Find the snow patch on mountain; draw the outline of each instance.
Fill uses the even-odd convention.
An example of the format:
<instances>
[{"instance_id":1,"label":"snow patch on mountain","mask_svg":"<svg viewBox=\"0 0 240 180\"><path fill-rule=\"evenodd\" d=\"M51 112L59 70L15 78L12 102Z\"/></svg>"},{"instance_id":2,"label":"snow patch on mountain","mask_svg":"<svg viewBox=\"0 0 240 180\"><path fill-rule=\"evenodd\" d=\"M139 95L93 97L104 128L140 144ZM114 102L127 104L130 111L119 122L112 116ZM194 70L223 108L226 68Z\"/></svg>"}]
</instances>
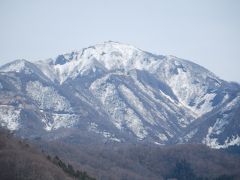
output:
<instances>
[{"instance_id":1,"label":"snow patch on mountain","mask_svg":"<svg viewBox=\"0 0 240 180\"><path fill-rule=\"evenodd\" d=\"M232 100L232 101L227 104L225 108L222 109L222 112L230 111L230 110L234 109L234 108L240 101L240 93L238 93L237 97Z\"/></svg>"},{"instance_id":2,"label":"snow patch on mountain","mask_svg":"<svg viewBox=\"0 0 240 180\"><path fill-rule=\"evenodd\" d=\"M2 105L0 105L0 122L1 126L5 127L12 131L15 130L19 129L20 125L19 121L20 119L20 114L21 110L16 108L12 106Z\"/></svg>"},{"instance_id":3,"label":"snow patch on mountain","mask_svg":"<svg viewBox=\"0 0 240 180\"><path fill-rule=\"evenodd\" d=\"M126 98L127 102L131 105L131 107L137 111L138 113L143 115L143 116L149 123L153 125L156 124L156 123L153 118L150 112L148 111L147 110L144 106L144 105L137 96L134 95L134 92L133 92L128 88L124 85L120 85L118 88L123 94Z\"/></svg>"},{"instance_id":4,"label":"snow patch on mountain","mask_svg":"<svg viewBox=\"0 0 240 180\"><path fill-rule=\"evenodd\" d=\"M189 106L190 103L192 98L193 97L197 94L200 94L200 98L203 94L204 96L205 91L200 85L190 86L188 85L192 83L190 82L192 78L191 75L181 70L177 72L179 73L179 74L168 79L167 80L170 87L172 87L172 88L174 92L180 100L183 105L191 109L192 109L193 112L198 113L198 116L202 115L200 114L202 113L198 112L196 106L194 107ZM203 111L205 110L198 108ZM206 109L205 111L207 111Z\"/></svg>"},{"instance_id":5,"label":"snow patch on mountain","mask_svg":"<svg viewBox=\"0 0 240 180\"><path fill-rule=\"evenodd\" d=\"M42 120L45 126L44 129L47 131L51 131L56 130L60 128L67 128L74 127L74 126L79 120L79 116L78 116L74 114L67 114L53 113L50 115L50 119L49 117L45 115ZM45 113L42 110L40 111L43 113Z\"/></svg>"},{"instance_id":6,"label":"snow patch on mountain","mask_svg":"<svg viewBox=\"0 0 240 180\"><path fill-rule=\"evenodd\" d=\"M79 119L79 117L73 114L52 114L53 121L51 125L51 130L55 130L61 128L66 128L73 127Z\"/></svg>"},{"instance_id":7,"label":"snow patch on mountain","mask_svg":"<svg viewBox=\"0 0 240 180\"><path fill-rule=\"evenodd\" d=\"M49 86L45 86L41 83L38 81L29 81L26 86L26 90L28 95L37 103L40 108L40 109L47 110L59 111L66 112L71 112L71 106L67 99L60 95L59 94L54 88Z\"/></svg>"},{"instance_id":8,"label":"snow patch on mountain","mask_svg":"<svg viewBox=\"0 0 240 180\"><path fill-rule=\"evenodd\" d=\"M163 141L163 142L168 140L168 138L165 134L161 133L157 133L159 134L157 135L160 140Z\"/></svg>"},{"instance_id":9,"label":"snow patch on mountain","mask_svg":"<svg viewBox=\"0 0 240 180\"><path fill-rule=\"evenodd\" d=\"M41 70L43 74L47 77L53 82L55 81L59 81L59 78L56 72L54 72L51 66L49 66L50 61L52 61L52 59L50 59L43 61L39 61L35 62L36 66Z\"/></svg>"},{"instance_id":10,"label":"snow patch on mountain","mask_svg":"<svg viewBox=\"0 0 240 180\"><path fill-rule=\"evenodd\" d=\"M110 133L106 131L101 131L98 129L98 125L96 123L92 122L91 122L88 128L88 130L96 133L101 135L107 139L113 141L117 142L121 142L121 140L115 137L115 135Z\"/></svg>"},{"instance_id":11,"label":"snow patch on mountain","mask_svg":"<svg viewBox=\"0 0 240 180\"><path fill-rule=\"evenodd\" d=\"M182 138L179 139L180 144L181 143L188 142L198 131L198 129L196 128L194 129L187 134Z\"/></svg>"},{"instance_id":12,"label":"snow patch on mountain","mask_svg":"<svg viewBox=\"0 0 240 180\"><path fill-rule=\"evenodd\" d=\"M213 131L213 127L209 127L207 137L203 139L202 143L205 144L210 147L216 149L226 148L230 146L237 145L239 146L240 144L240 139L239 135L234 135L231 137L227 137L227 139L223 142L225 143L221 144L219 143L217 138L211 138L211 136L214 132Z\"/></svg>"},{"instance_id":13,"label":"snow patch on mountain","mask_svg":"<svg viewBox=\"0 0 240 180\"><path fill-rule=\"evenodd\" d=\"M32 70L31 69L27 67L27 63L29 63L25 60L21 60L23 59L19 60L16 60L1 67L0 70L2 72L15 72L19 73L20 72L24 72L26 74L31 74L32 72Z\"/></svg>"},{"instance_id":14,"label":"snow patch on mountain","mask_svg":"<svg viewBox=\"0 0 240 180\"><path fill-rule=\"evenodd\" d=\"M100 101L103 104L104 108L112 118L115 125L118 129L124 129L125 126L131 130L139 139L143 139L148 134L146 130L145 130L142 122L134 111L130 108L128 106L121 98L117 89L119 88L114 85L115 84L107 83L103 83L106 77L103 78L96 81L91 85L90 89L92 92Z\"/></svg>"}]
</instances>

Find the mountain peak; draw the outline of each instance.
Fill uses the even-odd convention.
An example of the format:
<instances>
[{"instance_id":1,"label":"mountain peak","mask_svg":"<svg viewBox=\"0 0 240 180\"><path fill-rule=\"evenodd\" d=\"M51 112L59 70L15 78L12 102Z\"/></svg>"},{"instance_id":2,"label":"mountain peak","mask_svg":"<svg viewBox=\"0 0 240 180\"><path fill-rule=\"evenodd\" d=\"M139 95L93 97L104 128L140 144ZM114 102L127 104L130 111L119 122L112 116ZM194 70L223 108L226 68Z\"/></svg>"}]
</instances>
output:
<instances>
[{"instance_id":1,"label":"mountain peak","mask_svg":"<svg viewBox=\"0 0 240 180\"><path fill-rule=\"evenodd\" d=\"M105 41L105 42L101 44L101 43L97 45L109 45L117 47L125 47L126 49L126 47L130 49L139 49L134 46L130 44L120 42L114 41L108 40L110 41Z\"/></svg>"},{"instance_id":2,"label":"mountain peak","mask_svg":"<svg viewBox=\"0 0 240 180\"><path fill-rule=\"evenodd\" d=\"M101 54L103 53L107 53L118 52L122 54L132 54L137 52L141 52L143 51L138 48L137 48L132 45L118 42L114 41L106 41L106 42L99 44L94 45L96 46L91 46L89 47L94 49Z\"/></svg>"},{"instance_id":3,"label":"mountain peak","mask_svg":"<svg viewBox=\"0 0 240 180\"><path fill-rule=\"evenodd\" d=\"M0 71L3 72L20 72L24 70L26 70L26 69L31 63L24 59L18 59L16 60L15 60L0 67Z\"/></svg>"},{"instance_id":4,"label":"mountain peak","mask_svg":"<svg viewBox=\"0 0 240 180\"><path fill-rule=\"evenodd\" d=\"M60 55L53 59L39 62L41 64L47 64L50 66L49 69L54 69L53 73L56 78L62 83L69 78L73 79L79 76L86 75L89 73L97 71L106 72L106 71L119 70L128 71L133 69L140 70L145 70L150 72L155 73L159 71L165 72L170 71L170 74L178 74L178 71L182 70L184 73L188 69L195 74L200 74L213 77L213 75L207 69L203 68L198 65L185 60L183 60L174 56L169 56L155 55L144 51L131 45L113 41L107 41L100 44L93 45L78 51L73 51L70 53ZM51 70L46 72L53 71Z\"/></svg>"},{"instance_id":5,"label":"mountain peak","mask_svg":"<svg viewBox=\"0 0 240 180\"><path fill-rule=\"evenodd\" d=\"M171 142L188 142L192 139L198 138L196 142L204 143L210 146L221 147L217 144L227 146L231 144L239 144L239 129L231 127L238 115L239 109L239 86L234 87L228 83L223 81L204 68L192 62L172 56L160 56L149 53L130 45L111 41L102 43L79 50L60 55L55 58L31 63L24 60L18 60L0 67L0 72L11 72L9 79L7 73L0 73L0 83L2 98L1 102L8 102L7 106L0 107L0 112L4 118L0 118L5 126L19 122L21 118L25 118L22 123L35 116L38 121L36 130L42 125L42 130L53 131L59 128L73 128L84 127L88 130L119 142L129 139L144 140L164 144ZM12 100L16 97L14 93L19 90L18 94L24 94L22 101L16 100L17 107L13 106ZM34 108L33 114L27 112L24 108L30 111L28 107ZM227 128L232 128L231 133L227 132ZM15 96L6 98L6 94ZM202 127L198 128L198 123L202 123ZM13 88L13 93L7 92ZM205 123L209 118L211 122ZM221 139L222 134L226 137ZM25 97L27 97L27 102L25 103ZM15 76L16 80L11 78ZM30 103L27 107L26 103Z\"/></svg>"}]
</instances>

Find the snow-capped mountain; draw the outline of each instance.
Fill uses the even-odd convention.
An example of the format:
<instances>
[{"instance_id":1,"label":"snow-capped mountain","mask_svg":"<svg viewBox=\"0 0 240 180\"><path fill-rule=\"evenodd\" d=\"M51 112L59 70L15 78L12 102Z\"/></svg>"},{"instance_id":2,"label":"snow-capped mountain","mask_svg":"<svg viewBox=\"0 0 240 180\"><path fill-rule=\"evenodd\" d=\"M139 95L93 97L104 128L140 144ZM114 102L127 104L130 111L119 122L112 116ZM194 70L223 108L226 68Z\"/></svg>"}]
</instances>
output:
<instances>
[{"instance_id":1,"label":"snow-capped mountain","mask_svg":"<svg viewBox=\"0 0 240 180\"><path fill-rule=\"evenodd\" d=\"M90 139L121 142L150 142L158 144L181 143L203 143L214 148L223 148L233 145L240 145L240 85L236 83L230 83L222 80L206 69L189 61L172 56L155 55L141 50L132 46L115 42L107 42L59 56L55 58L36 62L31 62L24 60L17 60L0 67L0 125L14 131L21 136L49 138L64 138L76 142L88 141Z\"/></svg>"}]
</instances>

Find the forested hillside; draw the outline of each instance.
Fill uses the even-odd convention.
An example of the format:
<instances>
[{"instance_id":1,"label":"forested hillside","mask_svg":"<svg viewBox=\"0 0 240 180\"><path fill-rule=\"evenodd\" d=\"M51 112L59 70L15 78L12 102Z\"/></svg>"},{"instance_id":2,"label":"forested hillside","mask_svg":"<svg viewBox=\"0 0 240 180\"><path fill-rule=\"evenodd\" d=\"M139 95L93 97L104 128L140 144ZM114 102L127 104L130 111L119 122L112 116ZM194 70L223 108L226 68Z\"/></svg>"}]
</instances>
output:
<instances>
[{"instance_id":1,"label":"forested hillside","mask_svg":"<svg viewBox=\"0 0 240 180\"><path fill-rule=\"evenodd\" d=\"M66 163L62 161L56 156L53 158L43 152L41 152L30 144L25 141L16 138L10 133L6 131L1 129L0 132L0 179L3 180L74 180L72 179L79 180L95 180L89 177L85 172L80 172L79 170L75 170L72 165Z\"/></svg>"}]
</instances>

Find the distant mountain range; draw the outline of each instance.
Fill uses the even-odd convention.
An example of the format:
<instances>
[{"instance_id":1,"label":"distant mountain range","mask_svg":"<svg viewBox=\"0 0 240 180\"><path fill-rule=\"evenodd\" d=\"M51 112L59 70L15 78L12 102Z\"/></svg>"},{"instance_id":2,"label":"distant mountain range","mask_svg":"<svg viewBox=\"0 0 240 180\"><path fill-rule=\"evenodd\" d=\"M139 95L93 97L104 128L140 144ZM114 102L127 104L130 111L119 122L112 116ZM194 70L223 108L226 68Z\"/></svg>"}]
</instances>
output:
<instances>
[{"instance_id":1,"label":"distant mountain range","mask_svg":"<svg viewBox=\"0 0 240 180\"><path fill-rule=\"evenodd\" d=\"M141 50L130 45L110 41L59 56L55 58L41 61L33 62L25 60L16 60L0 67L0 125L14 132L19 136L32 139L41 138L45 140L57 139L75 143L132 143L152 143L161 145L183 143L201 143L213 148L225 148L235 145L240 145L240 84L224 81L206 69L192 62L172 56L155 55Z\"/></svg>"}]
</instances>

